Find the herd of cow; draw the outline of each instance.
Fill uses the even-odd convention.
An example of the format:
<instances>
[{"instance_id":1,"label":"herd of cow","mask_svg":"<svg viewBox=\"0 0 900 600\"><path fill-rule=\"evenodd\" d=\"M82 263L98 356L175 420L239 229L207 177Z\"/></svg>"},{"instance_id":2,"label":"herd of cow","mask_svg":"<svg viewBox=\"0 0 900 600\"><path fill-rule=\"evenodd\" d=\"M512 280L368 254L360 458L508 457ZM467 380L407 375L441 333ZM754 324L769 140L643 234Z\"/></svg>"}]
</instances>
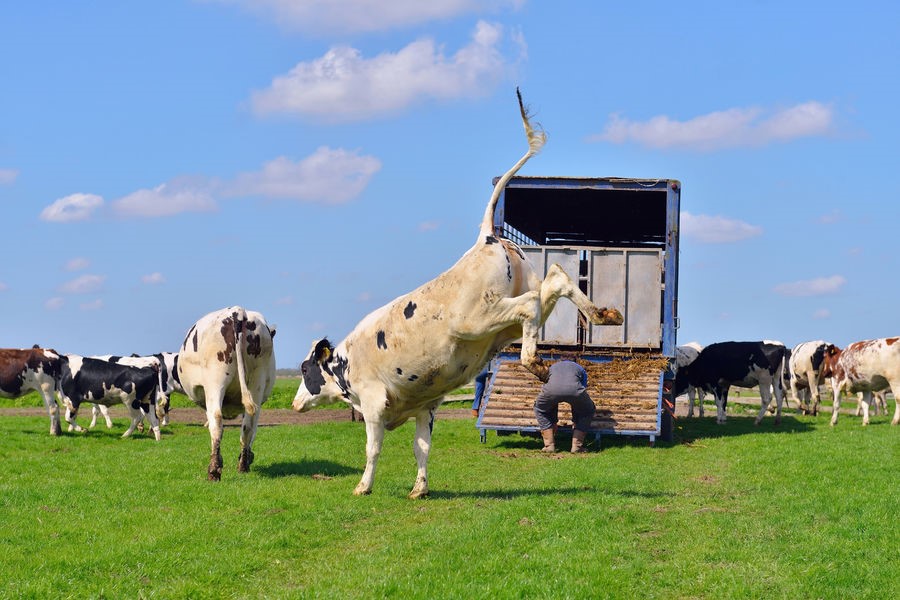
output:
<instances>
[{"instance_id":1,"label":"herd of cow","mask_svg":"<svg viewBox=\"0 0 900 600\"><path fill-rule=\"evenodd\" d=\"M519 246L497 234L495 215L499 196L511 178L543 146L545 135L532 127L520 94L519 107L529 150L495 183L475 243L454 265L434 279L369 314L336 347L326 338L315 341L301 367L302 378L292 406L301 412L323 403L347 402L364 416L366 431L366 468L353 494L370 494L385 432L414 418L416 423L413 449L418 469L410 498L428 496L427 467L434 415L445 394L472 380L497 351L516 339L521 340L521 363L540 380L546 381L549 369L537 352L538 333L562 297L571 302L592 325L622 325L623 317L619 309L595 306L559 265L552 265L543 279L535 273ZM0 396L16 396L31 388L40 391L46 401L53 435L61 431L55 392L66 408L66 420L76 430L75 416L82 401L102 406L124 402L133 416L128 436L146 415L158 440L160 417L164 420L170 392L179 389L207 412L212 449L207 478L220 480L222 420L243 414L239 471L249 470L260 407L271 392L275 380L274 331L259 313L233 307L205 315L188 331L178 353L128 358L63 356L49 349L0 350ZM759 386L764 401L757 422L761 420L774 393L780 419L785 368L795 395L806 385L818 405L818 381L831 376L836 395L841 390L866 394L889 387L900 393L900 346L898 337L852 344L842 351L831 344L790 352L776 342L726 342L699 349L679 348L676 384L678 394L690 387L715 393L720 423L724 421L729 386ZM893 423L900 421L900 408L896 410Z\"/></svg>"},{"instance_id":2,"label":"herd of cow","mask_svg":"<svg viewBox=\"0 0 900 600\"><path fill-rule=\"evenodd\" d=\"M15 398L34 390L42 396L50 418L50 434L61 434L60 408L55 396L65 408L65 418L70 430L83 431L76 421L79 408L85 402L93 404L91 427L96 423L98 412L104 416L108 428L112 426L107 407L123 403L130 413L131 422L123 437L129 437L147 418L156 441L160 440L160 424L166 425L170 396L173 391L182 392L207 412L212 449L208 476L215 481L221 477L222 463L220 448L223 419L244 415L238 471L247 471L253 459L252 446L258 423L260 406L270 394L275 380L275 360L272 341L276 330L268 326L261 314L238 307L231 307L205 315L190 328L178 353L165 352L149 356L106 356L83 357L36 346L30 349L0 349L0 397Z\"/></svg>"},{"instance_id":3,"label":"herd of cow","mask_svg":"<svg viewBox=\"0 0 900 600\"><path fill-rule=\"evenodd\" d=\"M837 422L841 393L858 394L858 408L863 414L863 425L868 425L870 406L885 408L885 391L890 390L896 399L892 425L900 424L900 405L897 401L900 385L900 338L893 337L855 342L842 349L822 340L803 342L791 349L776 341L734 342L719 342L703 348L694 343L676 347L675 395L688 394L688 416L693 416L695 397L699 396L699 415L703 416L703 393L714 393L718 423L724 423L729 387L759 387L761 405L756 424L761 422L774 395L776 401L775 422L779 423L786 388L790 390L795 403L804 414L817 414L820 401L819 386L829 380L833 396L832 426Z\"/></svg>"}]
</instances>

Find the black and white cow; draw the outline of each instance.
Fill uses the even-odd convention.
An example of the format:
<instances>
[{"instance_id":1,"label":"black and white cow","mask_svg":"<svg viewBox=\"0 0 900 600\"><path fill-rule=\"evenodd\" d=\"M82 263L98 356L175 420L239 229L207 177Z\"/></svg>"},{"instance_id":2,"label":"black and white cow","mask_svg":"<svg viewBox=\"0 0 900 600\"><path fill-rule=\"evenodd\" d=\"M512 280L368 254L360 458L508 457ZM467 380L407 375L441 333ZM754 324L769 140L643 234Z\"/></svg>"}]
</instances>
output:
<instances>
[{"instance_id":1,"label":"black and white cow","mask_svg":"<svg viewBox=\"0 0 900 600\"><path fill-rule=\"evenodd\" d=\"M162 427L168 425L168 416L170 408L170 399L172 392L184 392L177 378L177 353L163 352L146 356L134 354L129 356L103 355L91 357L114 363L132 366L157 368L159 373L159 388L161 392L160 400L155 407ZM94 427L99 413L105 418L107 428L112 428L112 422L106 406L101 404L94 404L92 410L92 419L89 429ZM142 431L143 423L139 427Z\"/></svg>"},{"instance_id":2,"label":"black and white cow","mask_svg":"<svg viewBox=\"0 0 900 600\"><path fill-rule=\"evenodd\" d=\"M238 471L248 472L254 457L252 446L256 433L262 404L268 399L275 382L274 327L270 327L260 313L234 306L207 314L190 327L178 354L177 373L185 394L206 412L211 439L211 456L208 471L208 480L220 481L223 464L220 449L223 421L243 414Z\"/></svg>"},{"instance_id":3,"label":"black and white cow","mask_svg":"<svg viewBox=\"0 0 900 600\"><path fill-rule=\"evenodd\" d=\"M775 423L780 424L783 398L782 373L784 363L785 347L781 342L767 341L739 342L730 341L711 344L705 347L691 364L678 371L676 378L676 395L683 393L689 384L714 394L717 408L717 424L725 423L728 391L732 385L749 388L759 386L762 407L755 421L759 425L768 407L774 392L777 405Z\"/></svg>"},{"instance_id":4,"label":"black and white cow","mask_svg":"<svg viewBox=\"0 0 900 600\"><path fill-rule=\"evenodd\" d=\"M364 416L367 437L365 470L353 494L370 494L385 431L395 429L411 418L416 418L414 449L418 472L409 498L420 498L428 495L427 470L434 414L446 393L474 379L498 349L521 337L521 364L545 382L548 369L537 353L538 332L561 297L569 299L594 325L621 325L624 319L618 310L597 308L558 265L551 266L543 280L533 271L520 247L495 232L495 211L499 197L509 180L544 144L544 134L533 129L519 95L519 107L530 149L497 182L486 208L476 242L454 265L436 278L367 315L336 348L326 338L314 342L300 369L303 379L293 402L294 409L302 412L320 404L345 401Z\"/></svg>"},{"instance_id":5,"label":"black and white cow","mask_svg":"<svg viewBox=\"0 0 900 600\"><path fill-rule=\"evenodd\" d=\"M54 395L60 367L60 356L54 350L41 348L36 345L29 349L0 349L0 398L17 398L33 390L38 392L42 397L50 418L50 435L57 435L61 434L59 407Z\"/></svg>"},{"instance_id":6,"label":"black and white cow","mask_svg":"<svg viewBox=\"0 0 900 600\"><path fill-rule=\"evenodd\" d=\"M688 366L698 357L702 347L698 342L691 342L676 347L676 366L678 370ZM702 389L696 388L688 383L686 390L689 402L688 408L687 417L694 417L694 410L695 398L699 409L699 416L704 418L704 409L703 402L705 397L705 393Z\"/></svg>"},{"instance_id":7,"label":"black and white cow","mask_svg":"<svg viewBox=\"0 0 900 600\"><path fill-rule=\"evenodd\" d=\"M819 386L824 383L825 378L823 373L825 350L829 343L821 340L801 342L788 352L788 358L784 372L783 380L786 381L794 400L803 414L817 415L820 398Z\"/></svg>"},{"instance_id":8,"label":"black and white cow","mask_svg":"<svg viewBox=\"0 0 900 600\"><path fill-rule=\"evenodd\" d=\"M59 395L66 407L66 420L75 431L85 431L76 423L77 413L81 404L85 402L109 406L121 403L125 405L131 417L131 424L122 437L129 437L146 415L150 421L155 440L160 441L160 427L156 412L156 406L160 398L158 367L138 367L113 363L105 360L75 355L63 355L60 360L60 376L58 386Z\"/></svg>"}]
</instances>

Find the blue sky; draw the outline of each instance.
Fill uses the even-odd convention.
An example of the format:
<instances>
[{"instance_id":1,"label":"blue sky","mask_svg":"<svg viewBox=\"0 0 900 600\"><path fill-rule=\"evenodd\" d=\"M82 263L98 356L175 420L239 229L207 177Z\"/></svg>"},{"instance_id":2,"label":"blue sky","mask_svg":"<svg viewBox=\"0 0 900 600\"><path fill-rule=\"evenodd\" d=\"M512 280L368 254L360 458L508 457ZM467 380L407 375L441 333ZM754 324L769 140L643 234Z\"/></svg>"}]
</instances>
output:
<instances>
[{"instance_id":1,"label":"blue sky","mask_svg":"<svg viewBox=\"0 0 900 600\"><path fill-rule=\"evenodd\" d=\"M0 305L5 315L0 347L50 346L67 353L92 354L173 351L197 317L235 303L261 312L278 327L276 351L278 367L295 367L317 337L343 338L365 314L446 270L474 241L493 177L502 174L525 150L515 97L517 85L548 135L547 145L520 173L526 175L670 178L683 182L678 342L777 338L789 345L816 338L845 343L900 334L897 232L900 212L892 177L900 170L900 44L896 35L900 4L865 1L833 8L822 2L539 2L535 0L328 1L236 0L70 3L37 1L6 4L0 11L0 202L7 258L0 269Z\"/></svg>"}]
</instances>

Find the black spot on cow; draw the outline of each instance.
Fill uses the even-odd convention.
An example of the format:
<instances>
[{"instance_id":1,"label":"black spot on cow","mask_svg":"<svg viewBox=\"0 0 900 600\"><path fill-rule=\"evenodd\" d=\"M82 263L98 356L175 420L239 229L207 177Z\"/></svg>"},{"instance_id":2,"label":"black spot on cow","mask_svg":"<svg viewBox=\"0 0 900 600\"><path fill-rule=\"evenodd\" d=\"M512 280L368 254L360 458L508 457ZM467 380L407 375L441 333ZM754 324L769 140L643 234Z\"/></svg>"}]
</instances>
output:
<instances>
[{"instance_id":1,"label":"black spot on cow","mask_svg":"<svg viewBox=\"0 0 900 600\"><path fill-rule=\"evenodd\" d=\"M193 347L193 351L196 352L198 351L198 333L195 329L192 341Z\"/></svg>"},{"instance_id":2,"label":"black spot on cow","mask_svg":"<svg viewBox=\"0 0 900 600\"><path fill-rule=\"evenodd\" d=\"M488 235L490 236L486 236L485 241L486 244L493 244L498 243L498 239L494 236L492 235Z\"/></svg>"},{"instance_id":3,"label":"black spot on cow","mask_svg":"<svg viewBox=\"0 0 900 600\"><path fill-rule=\"evenodd\" d=\"M382 329L377 332L377 347L381 349L387 349L387 346L385 338L385 333Z\"/></svg>"},{"instance_id":4,"label":"black spot on cow","mask_svg":"<svg viewBox=\"0 0 900 600\"><path fill-rule=\"evenodd\" d=\"M409 376L408 379L409 382L415 381L419 378L418 375L412 374L414 375Z\"/></svg>"},{"instance_id":5,"label":"black spot on cow","mask_svg":"<svg viewBox=\"0 0 900 600\"><path fill-rule=\"evenodd\" d=\"M407 305L404 310L404 315L406 319L412 318L415 312L417 305L411 301Z\"/></svg>"},{"instance_id":6,"label":"black spot on cow","mask_svg":"<svg viewBox=\"0 0 900 600\"><path fill-rule=\"evenodd\" d=\"M397 374L402 376L403 373L401 368L396 368L396 370Z\"/></svg>"},{"instance_id":7,"label":"black spot on cow","mask_svg":"<svg viewBox=\"0 0 900 600\"><path fill-rule=\"evenodd\" d=\"M320 393L321 389L325 382L321 366L312 357L303 362L300 367L303 384L311 394L316 395Z\"/></svg>"}]
</instances>

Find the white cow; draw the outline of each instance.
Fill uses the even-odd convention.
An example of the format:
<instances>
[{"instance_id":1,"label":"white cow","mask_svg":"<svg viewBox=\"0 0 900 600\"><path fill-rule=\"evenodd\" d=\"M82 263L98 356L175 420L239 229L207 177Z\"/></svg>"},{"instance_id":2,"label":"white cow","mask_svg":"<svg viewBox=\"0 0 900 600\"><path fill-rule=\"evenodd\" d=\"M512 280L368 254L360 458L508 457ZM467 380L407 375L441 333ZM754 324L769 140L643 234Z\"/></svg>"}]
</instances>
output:
<instances>
[{"instance_id":1,"label":"white cow","mask_svg":"<svg viewBox=\"0 0 900 600\"><path fill-rule=\"evenodd\" d=\"M260 313L246 310L238 305L207 314L189 329L178 355L177 374L186 395L206 412L211 438L211 456L208 472L208 480L220 481L222 468L220 446L223 426L222 421L243 414L238 472L248 472L254 457L252 446L256 434L261 406L271 393L275 380L275 360L273 342L275 328L268 325Z\"/></svg>"},{"instance_id":2,"label":"white cow","mask_svg":"<svg viewBox=\"0 0 900 600\"><path fill-rule=\"evenodd\" d=\"M690 342L676 347L676 365L677 369L686 367L692 363L699 355L703 348L698 342ZM704 408L703 403L705 396L704 390L688 383L686 392L689 400L687 417L694 417L694 411L695 397L699 410L699 416L704 418Z\"/></svg>"},{"instance_id":3,"label":"white cow","mask_svg":"<svg viewBox=\"0 0 900 600\"><path fill-rule=\"evenodd\" d=\"M523 157L498 180L486 208L476 243L444 274L367 315L336 348L325 338L313 343L311 351L300 367L303 378L292 405L301 412L323 403L345 401L364 415L367 437L365 470L353 494L370 494L385 430L393 430L414 416L416 423L414 450L418 469L410 499L428 495L427 468L434 413L446 393L472 380L498 349L521 337L521 363L539 378L546 381L547 367L536 353L539 330L562 296L570 300L593 324L620 324L624 321L619 310L597 308L557 264L549 268L543 281L534 273L519 246L495 234L495 210L499 197L507 182L544 143L545 134L533 130L519 95L519 105L529 147Z\"/></svg>"},{"instance_id":4,"label":"white cow","mask_svg":"<svg viewBox=\"0 0 900 600\"><path fill-rule=\"evenodd\" d=\"M825 378L823 374L825 351L830 344L822 340L801 342L793 348L790 353L786 373L791 394L794 400L803 414L817 415L820 398L819 386L824 382Z\"/></svg>"},{"instance_id":5,"label":"white cow","mask_svg":"<svg viewBox=\"0 0 900 600\"><path fill-rule=\"evenodd\" d=\"M842 350L833 345L826 347L824 373L826 377L831 377L834 397L831 425L835 425L838 419L841 392L855 393L862 392L863 425L869 425L869 406L871 405L873 392L890 389L895 399L895 412L891 424L896 426L900 421L900 402L898 398L900 389L900 338L893 337L854 342Z\"/></svg>"}]
</instances>

